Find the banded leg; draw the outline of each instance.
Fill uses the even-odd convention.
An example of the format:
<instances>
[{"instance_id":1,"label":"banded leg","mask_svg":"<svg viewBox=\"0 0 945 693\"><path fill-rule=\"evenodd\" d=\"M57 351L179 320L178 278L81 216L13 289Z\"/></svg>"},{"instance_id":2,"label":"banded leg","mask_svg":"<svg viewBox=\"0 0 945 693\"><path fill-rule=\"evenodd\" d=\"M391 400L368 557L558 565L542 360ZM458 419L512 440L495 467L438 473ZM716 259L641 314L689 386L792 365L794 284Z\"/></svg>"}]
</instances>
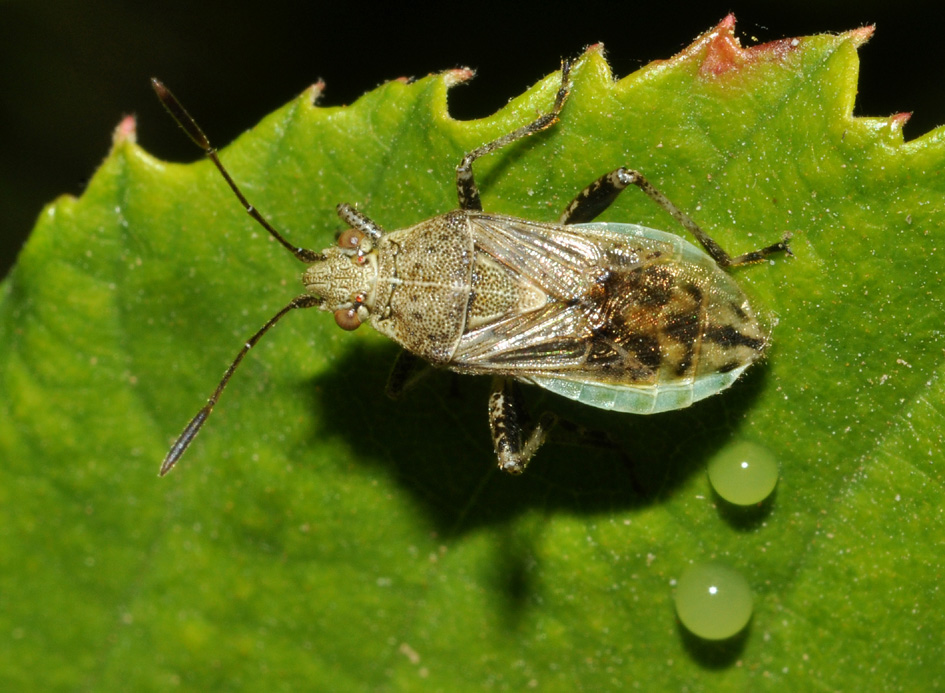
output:
<instances>
[{"instance_id":1,"label":"banded leg","mask_svg":"<svg viewBox=\"0 0 945 693\"><path fill-rule=\"evenodd\" d=\"M512 474L521 474L537 450L544 442L548 434L557 421L557 417L549 412L543 413L537 424L524 442L521 419L522 405L513 381L505 378L495 377L493 381L489 402L489 415L492 438L500 469Z\"/></svg>"},{"instance_id":2,"label":"banded leg","mask_svg":"<svg viewBox=\"0 0 945 693\"><path fill-rule=\"evenodd\" d=\"M336 211L339 217L351 228L359 230L367 236L376 241L380 239L385 233L381 227L365 215L347 203L341 203L336 206Z\"/></svg>"},{"instance_id":3,"label":"banded leg","mask_svg":"<svg viewBox=\"0 0 945 693\"><path fill-rule=\"evenodd\" d=\"M478 188L475 182L472 167L473 162L479 158L513 142L546 129L556 123L560 112L569 94L570 88L570 73L571 65L569 61L563 60L561 83L551 110L530 123L489 143L485 144L466 154L457 168L457 190L460 209L481 211L482 207Z\"/></svg>"},{"instance_id":4,"label":"banded leg","mask_svg":"<svg viewBox=\"0 0 945 693\"><path fill-rule=\"evenodd\" d=\"M638 172L627 168L619 168L597 179L578 194L565 209L558 222L562 224L586 223L593 220L613 203L622 191L632 184L636 186L694 236L717 263L723 267L731 267L760 261L769 255L779 252L791 254L788 243L789 233L779 242L758 250L732 257L720 246L690 217L682 211Z\"/></svg>"}]
</instances>

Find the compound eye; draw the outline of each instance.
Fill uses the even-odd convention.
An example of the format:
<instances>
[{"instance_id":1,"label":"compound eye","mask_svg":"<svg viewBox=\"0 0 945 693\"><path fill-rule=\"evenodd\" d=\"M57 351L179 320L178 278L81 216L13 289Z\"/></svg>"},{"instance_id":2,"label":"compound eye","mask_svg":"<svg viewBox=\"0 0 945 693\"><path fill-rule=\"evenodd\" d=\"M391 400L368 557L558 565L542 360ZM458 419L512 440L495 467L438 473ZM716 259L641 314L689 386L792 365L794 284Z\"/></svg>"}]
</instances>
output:
<instances>
[{"instance_id":1,"label":"compound eye","mask_svg":"<svg viewBox=\"0 0 945 693\"><path fill-rule=\"evenodd\" d=\"M362 324L358 316L356 307L351 308L344 308L338 309L333 313L336 324L342 329L348 331L352 331L358 328Z\"/></svg>"},{"instance_id":2,"label":"compound eye","mask_svg":"<svg viewBox=\"0 0 945 693\"><path fill-rule=\"evenodd\" d=\"M337 246L345 250L358 250L359 247L365 236L364 233L357 229L352 228L342 232L338 238Z\"/></svg>"}]
</instances>

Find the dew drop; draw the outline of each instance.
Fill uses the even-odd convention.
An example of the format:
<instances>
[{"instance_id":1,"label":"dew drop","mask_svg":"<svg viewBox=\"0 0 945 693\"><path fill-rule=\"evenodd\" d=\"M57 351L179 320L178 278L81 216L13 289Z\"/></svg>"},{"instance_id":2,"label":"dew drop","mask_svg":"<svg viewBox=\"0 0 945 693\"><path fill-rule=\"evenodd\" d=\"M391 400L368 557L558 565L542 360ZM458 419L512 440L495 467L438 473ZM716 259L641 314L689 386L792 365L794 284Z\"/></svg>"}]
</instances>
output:
<instances>
[{"instance_id":1,"label":"dew drop","mask_svg":"<svg viewBox=\"0 0 945 693\"><path fill-rule=\"evenodd\" d=\"M746 441L741 441L725 447L710 461L707 468L710 483L718 494L725 500L736 505L751 505L759 503L769 496L776 486L779 475L778 465L773 455L765 447Z\"/></svg>"},{"instance_id":2,"label":"dew drop","mask_svg":"<svg viewBox=\"0 0 945 693\"><path fill-rule=\"evenodd\" d=\"M675 598L677 614L683 625L696 636L709 640L721 640L736 635L747 625L753 610L751 591L747 582L741 574L728 566L716 563L700 563L692 566L686 570L678 581Z\"/></svg>"}]
</instances>

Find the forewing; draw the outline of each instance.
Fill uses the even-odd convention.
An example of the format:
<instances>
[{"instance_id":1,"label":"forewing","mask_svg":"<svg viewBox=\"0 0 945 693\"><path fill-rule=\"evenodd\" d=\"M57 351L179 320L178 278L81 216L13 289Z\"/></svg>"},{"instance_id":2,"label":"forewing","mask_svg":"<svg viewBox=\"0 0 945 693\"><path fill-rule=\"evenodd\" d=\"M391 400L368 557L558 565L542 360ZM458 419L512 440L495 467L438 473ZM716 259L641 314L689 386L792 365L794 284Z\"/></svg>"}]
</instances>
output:
<instances>
[{"instance_id":1,"label":"forewing","mask_svg":"<svg viewBox=\"0 0 945 693\"><path fill-rule=\"evenodd\" d=\"M471 218L476 248L503 264L517 280L539 288L548 298L544 305L481 325L463 335L449 367L466 372L500 374L531 381L599 406L625 406L620 404L600 404L586 397L569 394L553 383L573 383L581 387L611 391L647 391L647 399L666 397L675 389L683 393L671 401L692 401L728 385L741 370L762 353L767 340L736 283L712 259L679 236L631 225L545 225L497 215L478 214ZM637 403L628 403L625 410L638 410ZM665 403L670 408L684 405Z\"/></svg>"},{"instance_id":2,"label":"forewing","mask_svg":"<svg viewBox=\"0 0 945 693\"><path fill-rule=\"evenodd\" d=\"M605 264L602 260L604 249L601 239L578 228L532 222L506 216L480 213L469 217L469 222L476 247L491 256L523 280L533 284L555 299L565 301L581 300L599 278Z\"/></svg>"},{"instance_id":3,"label":"forewing","mask_svg":"<svg viewBox=\"0 0 945 693\"><path fill-rule=\"evenodd\" d=\"M605 368L609 362L618 363L623 371L630 367L637 377L647 369L644 363L636 363L633 355L606 332L608 277L644 267L660 258L666 259L678 257L677 238L670 236L665 240L627 232L642 228L623 224L617 230L601 226L567 226L537 223L506 216L480 213L469 218L476 248L503 265L517 281L537 288L548 297L545 305L530 311L508 316L468 332L463 336L453 358L455 368L469 372L494 372L520 377L550 373L575 375Z\"/></svg>"},{"instance_id":4,"label":"forewing","mask_svg":"<svg viewBox=\"0 0 945 693\"><path fill-rule=\"evenodd\" d=\"M518 376L529 373L560 372L579 367L586 361L588 341L592 334L584 306L556 302L525 314L511 316L503 320L465 333L454 356L454 364L465 372L486 372Z\"/></svg>"}]
</instances>

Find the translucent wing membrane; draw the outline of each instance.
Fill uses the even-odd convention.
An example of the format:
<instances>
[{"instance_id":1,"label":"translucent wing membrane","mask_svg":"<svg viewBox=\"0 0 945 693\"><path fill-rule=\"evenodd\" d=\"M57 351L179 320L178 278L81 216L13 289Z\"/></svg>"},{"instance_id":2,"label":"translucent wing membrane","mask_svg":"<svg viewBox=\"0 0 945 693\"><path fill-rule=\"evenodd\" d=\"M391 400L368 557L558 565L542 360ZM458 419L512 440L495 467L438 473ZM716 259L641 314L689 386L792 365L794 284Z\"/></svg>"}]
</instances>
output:
<instances>
[{"instance_id":1,"label":"translucent wing membrane","mask_svg":"<svg viewBox=\"0 0 945 693\"><path fill-rule=\"evenodd\" d=\"M545 293L545 304L526 312L512 314L467 332L462 337L450 367L473 373L488 373L516 377L593 406L630 412L649 413L680 408L728 387L746 367L760 356L768 341L737 284L702 251L678 236L630 224L544 225L496 215L478 215L470 218L477 249L511 270L520 282Z\"/></svg>"}]
</instances>

